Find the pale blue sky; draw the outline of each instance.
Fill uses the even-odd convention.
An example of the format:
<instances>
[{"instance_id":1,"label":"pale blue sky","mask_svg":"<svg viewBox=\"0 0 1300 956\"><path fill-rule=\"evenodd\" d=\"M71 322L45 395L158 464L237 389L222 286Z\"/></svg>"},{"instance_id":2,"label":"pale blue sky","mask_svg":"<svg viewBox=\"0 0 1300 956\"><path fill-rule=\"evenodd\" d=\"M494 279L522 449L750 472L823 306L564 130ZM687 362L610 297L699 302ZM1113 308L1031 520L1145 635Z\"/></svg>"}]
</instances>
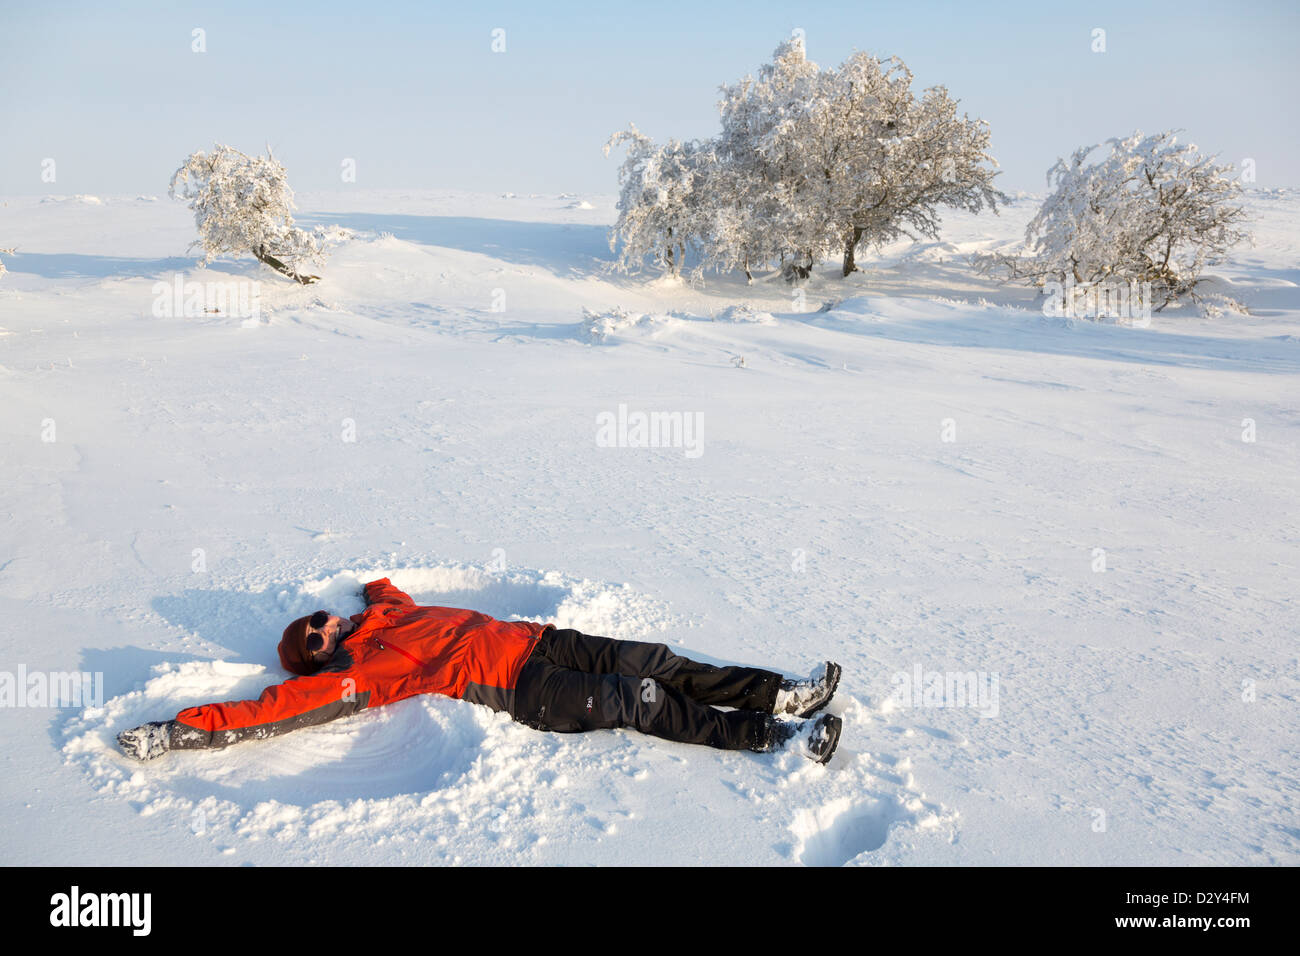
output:
<instances>
[{"instance_id":1,"label":"pale blue sky","mask_svg":"<svg viewBox=\"0 0 1300 956\"><path fill-rule=\"evenodd\" d=\"M517 3L125 3L4 3L0 20L0 195L165 193L170 175L188 153L220 141L252 153L271 142L297 190L341 188L340 162L355 158L358 187L440 187L523 192L614 192L617 162L599 151L609 134L631 120L654 139L707 137L717 132L717 87L756 71L794 27L804 29L811 60L835 66L855 49L901 57L916 75L916 87L945 84L964 110L990 122L1002 188L1041 191L1047 166L1076 146L1133 131L1183 127L1189 140L1233 163L1254 158L1259 186L1300 185L1300 139L1296 127L1298 3L1104 2L1049 7L1026 3L826 2L801 13L787 2ZM1106 29L1106 53L1091 52L1093 28ZM206 53L191 52L194 28L206 30ZM505 29L506 52L491 52L493 28ZM56 183L40 181L45 158L56 160Z\"/></svg>"}]
</instances>

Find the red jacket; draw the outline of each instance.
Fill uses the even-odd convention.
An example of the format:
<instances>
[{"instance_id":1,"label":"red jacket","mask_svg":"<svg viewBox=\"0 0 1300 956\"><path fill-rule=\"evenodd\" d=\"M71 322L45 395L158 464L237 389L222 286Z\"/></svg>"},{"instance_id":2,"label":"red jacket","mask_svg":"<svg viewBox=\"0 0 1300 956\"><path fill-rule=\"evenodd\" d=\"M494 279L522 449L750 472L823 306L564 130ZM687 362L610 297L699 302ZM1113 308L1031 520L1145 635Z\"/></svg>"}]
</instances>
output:
<instances>
[{"instance_id":1,"label":"red jacket","mask_svg":"<svg viewBox=\"0 0 1300 956\"><path fill-rule=\"evenodd\" d=\"M521 621L500 621L475 611L435 606L418 606L386 578L365 584L367 608L351 618L359 627L339 644L329 662L319 671L268 688L255 700L235 701L189 708L176 715L168 739L171 749L220 747L249 738L263 738L327 721L418 694L435 693L485 704L497 710L510 710L518 674L543 631L555 625Z\"/></svg>"}]
</instances>

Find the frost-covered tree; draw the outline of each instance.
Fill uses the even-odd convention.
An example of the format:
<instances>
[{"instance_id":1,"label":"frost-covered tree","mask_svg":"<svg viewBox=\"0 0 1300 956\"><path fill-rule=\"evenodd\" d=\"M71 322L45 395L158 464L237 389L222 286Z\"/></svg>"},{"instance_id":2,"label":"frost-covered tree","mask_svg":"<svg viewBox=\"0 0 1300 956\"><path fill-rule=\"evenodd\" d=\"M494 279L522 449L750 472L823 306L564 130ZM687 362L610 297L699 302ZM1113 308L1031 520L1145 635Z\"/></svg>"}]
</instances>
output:
<instances>
[{"instance_id":1,"label":"frost-covered tree","mask_svg":"<svg viewBox=\"0 0 1300 956\"><path fill-rule=\"evenodd\" d=\"M295 206L284 168L268 151L266 157L253 157L219 143L211 153L194 152L172 176L168 195L187 200L194 212L200 238L190 246L204 250L204 264L219 255L250 253L263 263L305 285L320 278L301 271L305 264L324 262L323 238L294 226L292 212Z\"/></svg>"},{"instance_id":2,"label":"frost-covered tree","mask_svg":"<svg viewBox=\"0 0 1300 956\"><path fill-rule=\"evenodd\" d=\"M749 202L744 170L733 164L715 162L709 170L707 181L707 193L701 194L698 210L693 220L699 231L699 244L703 253L692 273L692 278L699 279L707 268L723 273L739 268L752 281L752 269L780 258L784 245L779 242L776 230L770 228L772 210Z\"/></svg>"},{"instance_id":3,"label":"frost-covered tree","mask_svg":"<svg viewBox=\"0 0 1300 956\"><path fill-rule=\"evenodd\" d=\"M621 192L618 204L619 218L610 237L611 251L616 251L619 236L624 243L617 265L624 271L634 271L648 254L659 260L670 274L679 274L688 247L698 242L703 226L695 221L698 211L698 197L707 193L704 180L715 161L709 146L695 141L684 143L670 139L666 146L657 146L632 124L628 129L614 133L604 146L605 155L620 145L627 145L627 155L619 172Z\"/></svg>"},{"instance_id":4,"label":"frost-covered tree","mask_svg":"<svg viewBox=\"0 0 1300 956\"><path fill-rule=\"evenodd\" d=\"M816 165L805 174L825 177L826 207L843 252L842 275L855 271L855 250L861 243L879 245L905 236L937 238L942 207L978 212L987 206L995 211L1002 194L992 186L997 164L989 153L990 131L986 122L956 115L957 104L942 85L927 89L919 99L912 90L913 75L897 57L882 61L858 52L827 78L824 115L825 135L810 142L823 147L815 155Z\"/></svg>"},{"instance_id":5,"label":"frost-covered tree","mask_svg":"<svg viewBox=\"0 0 1300 956\"><path fill-rule=\"evenodd\" d=\"M938 235L938 207L951 206L977 211L1002 197L992 186L996 164L988 153L988 125L958 114L944 87L933 87L918 99L911 88L912 75L897 58L881 62L860 52L836 69L823 71L805 55L802 37L783 42L755 77L721 87L721 133L710 143L698 145L689 188L673 203L675 236L687 229L687 247L696 240L703 254L696 271L742 268L749 277L752 268L768 263L781 264L790 278L807 277L816 263L831 255L843 255L842 275L855 271L855 250L865 243L880 244L907 234ZM658 148L641 136L620 175L627 207L628 183L638 197L637 162L649 166ZM648 217L621 219L610 242L623 238L625 260L641 261L645 245L636 227Z\"/></svg>"},{"instance_id":6,"label":"frost-covered tree","mask_svg":"<svg viewBox=\"0 0 1300 956\"><path fill-rule=\"evenodd\" d=\"M802 41L796 38L781 45L757 82L724 89L721 153L743 163L747 153L757 174L749 179L753 204L775 207L771 217L794 259L794 273L805 277L815 262L836 252L843 255L842 276L856 271L855 250L862 244L882 244L906 235L938 236L938 207L948 206L980 211L986 204L995 210L1000 193L992 187L996 163L988 153L988 124L956 115L956 105L942 86L928 89L919 100L912 89L913 75L897 57L882 62L859 51L837 69L822 71L805 57Z\"/></svg>"},{"instance_id":7,"label":"frost-covered tree","mask_svg":"<svg viewBox=\"0 0 1300 956\"><path fill-rule=\"evenodd\" d=\"M1164 299L1157 312L1186 293L1193 295L1204 267L1224 260L1230 247L1250 237L1240 226L1247 214L1238 204L1242 192L1231 165L1218 165L1191 143L1179 144L1173 130L1144 137L1139 130L1129 137L1108 139L1109 153L1089 164L1088 159L1101 144L1078 148L1069 160L1061 159L1046 174L1050 194L1026 229L1024 253L1017 255L996 254L976 257L975 264L982 272L1038 283L1071 280L1082 287L1108 281L1151 282L1152 293Z\"/></svg>"},{"instance_id":8,"label":"frost-covered tree","mask_svg":"<svg viewBox=\"0 0 1300 956\"><path fill-rule=\"evenodd\" d=\"M715 236L721 248L709 247L708 265L720 270L735 265L726 249L747 249L752 264L778 262L802 277L833 247L833 236L823 217L812 211L825 206L824 183L807 174L809 145L824 129L825 81L816 64L806 59L802 38L795 37L777 46L772 63L761 66L757 80L747 76L736 84L721 86L721 128L715 153L727 171L728 193L708 196L710 205L720 205L730 213L722 219L737 232Z\"/></svg>"}]
</instances>

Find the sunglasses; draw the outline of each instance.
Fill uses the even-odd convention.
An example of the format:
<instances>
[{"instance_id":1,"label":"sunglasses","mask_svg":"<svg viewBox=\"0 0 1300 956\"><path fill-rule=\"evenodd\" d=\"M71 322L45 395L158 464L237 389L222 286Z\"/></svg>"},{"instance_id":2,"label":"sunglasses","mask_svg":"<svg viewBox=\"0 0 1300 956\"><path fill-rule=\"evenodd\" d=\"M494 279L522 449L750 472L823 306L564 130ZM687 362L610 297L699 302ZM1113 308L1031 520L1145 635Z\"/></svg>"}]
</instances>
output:
<instances>
[{"instance_id":1,"label":"sunglasses","mask_svg":"<svg viewBox=\"0 0 1300 956\"><path fill-rule=\"evenodd\" d=\"M314 654L322 649L325 645L325 638L321 633L309 633L306 642L306 647L309 652ZM330 616L327 611L322 610L314 613L309 620L309 628L317 632L327 624Z\"/></svg>"}]
</instances>

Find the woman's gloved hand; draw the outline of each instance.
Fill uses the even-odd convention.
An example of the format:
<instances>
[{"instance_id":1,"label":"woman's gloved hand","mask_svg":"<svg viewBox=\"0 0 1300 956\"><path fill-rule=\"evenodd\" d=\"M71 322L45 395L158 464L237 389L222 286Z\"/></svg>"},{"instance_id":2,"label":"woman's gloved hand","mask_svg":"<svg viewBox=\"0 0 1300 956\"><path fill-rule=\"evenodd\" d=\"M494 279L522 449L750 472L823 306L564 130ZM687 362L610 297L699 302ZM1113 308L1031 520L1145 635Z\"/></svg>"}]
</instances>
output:
<instances>
[{"instance_id":1,"label":"woman's gloved hand","mask_svg":"<svg viewBox=\"0 0 1300 956\"><path fill-rule=\"evenodd\" d=\"M172 721L146 723L138 727L120 732L117 736L118 743L124 753L141 761L146 761L162 755L169 749L169 741Z\"/></svg>"}]
</instances>

